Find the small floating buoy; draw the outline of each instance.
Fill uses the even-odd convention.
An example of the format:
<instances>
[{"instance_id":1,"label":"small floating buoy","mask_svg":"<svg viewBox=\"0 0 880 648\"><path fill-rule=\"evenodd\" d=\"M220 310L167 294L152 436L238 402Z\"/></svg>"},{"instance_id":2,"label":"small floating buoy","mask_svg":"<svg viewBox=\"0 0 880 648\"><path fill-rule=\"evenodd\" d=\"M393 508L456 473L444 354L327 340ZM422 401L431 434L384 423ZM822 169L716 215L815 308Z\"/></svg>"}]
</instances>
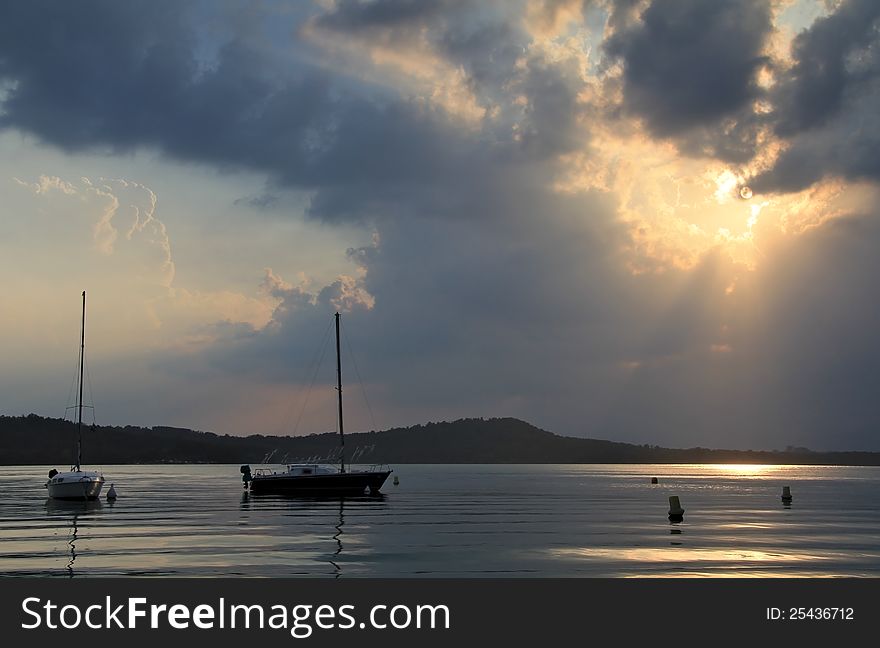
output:
<instances>
[{"instance_id":1,"label":"small floating buoy","mask_svg":"<svg viewBox=\"0 0 880 648\"><path fill-rule=\"evenodd\" d=\"M393 485L397 486L398 484L399 486L399 477L395 475L393 479Z\"/></svg>"},{"instance_id":2,"label":"small floating buoy","mask_svg":"<svg viewBox=\"0 0 880 648\"><path fill-rule=\"evenodd\" d=\"M669 503L670 506L668 516L670 521L675 522L682 522L684 510L680 504L679 496L669 496Z\"/></svg>"},{"instance_id":3,"label":"small floating buoy","mask_svg":"<svg viewBox=\"0 0 880 648\"><path fill-rule=\"evenodd\" d=\"M658 478L656 477L652 477L651 480L651 484L658 484Z\"/></svg>"},{"instance_id":4,"label":"small floating buoy","mask_svg":"<svg viewBox=\"0 0 880 648\"><path fill-rule=\"evenodd\" d=\"M783 502L792 502L792 497L790 489L790 486L784 486L782 490L782 494L781 498Z\"/></svg>"},{"instance_id":5,"label":"small floating buoy","mask_svg":"<svg viewBox=\"0 0 880 648\"><path fill-rule=\"evenodd\" d=\"M113 484L111 483L110 489L108 490L106 498L109 501L113 501L117 499L117 493L115 489Z\"/></svg>"}]
</instances>

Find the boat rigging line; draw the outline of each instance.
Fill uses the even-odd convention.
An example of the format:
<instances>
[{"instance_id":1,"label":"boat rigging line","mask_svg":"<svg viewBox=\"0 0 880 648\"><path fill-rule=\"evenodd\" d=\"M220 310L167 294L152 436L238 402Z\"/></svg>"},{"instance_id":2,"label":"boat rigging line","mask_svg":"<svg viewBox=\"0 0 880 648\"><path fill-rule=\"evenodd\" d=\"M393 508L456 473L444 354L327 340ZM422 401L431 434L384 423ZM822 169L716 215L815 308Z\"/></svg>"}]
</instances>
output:
<instances>
[{"instance_id":1,"label":"boat rigging line","mask_svg":"<svg viewBox=\"0 0 880 648\"><path fill-rule=\"evenodd\" d=\"M296 436L300 425L312 391L328 345L332 320L326 327L321 344L316 354L317 362L313 358L313 363L309 367L307 371L306 378L308 377L308 373L313 368L312 377L301 407L296 423L294 427L293 436Z\"/></svg>"},{"instance_id":2,"label":"boat rigging line","mask_svg":"<svg viewBox=\"0 0 880 648\"><path fill-rule=\"evenodd\" d=\"M350 339L345 329L345 326L341 324L342 335L345 341L358 381L371 420L372 430L378 431L370 402L368 398L364 383L361 377L351 344Z\"/></svg>"}]
</instances>

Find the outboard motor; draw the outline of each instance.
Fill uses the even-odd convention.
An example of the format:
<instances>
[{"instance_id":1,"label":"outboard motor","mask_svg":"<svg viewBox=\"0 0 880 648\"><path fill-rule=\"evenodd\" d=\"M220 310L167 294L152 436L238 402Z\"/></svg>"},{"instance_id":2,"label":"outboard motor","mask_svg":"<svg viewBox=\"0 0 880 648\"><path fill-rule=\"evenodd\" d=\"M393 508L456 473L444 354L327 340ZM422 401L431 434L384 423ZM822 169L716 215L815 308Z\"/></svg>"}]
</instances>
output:
<instances>
[{"instance_id":1,"label":"outboard motor","mask_svg":"<svg viewBox=\"0 0 880 648\"><path fill-rule=\"evenodd\" d=\"M48 478L51 479L56 475L58 474L58 471L54 468L50 470L48 474Z\"/></svg>"},{"instance_id":2,"label":"outboard motor","mask_svg":"<svg viewBox=\"0 0 880 648\"><path fill-rule=\"evenodd\" d=\"M243 465L240 467L240 471L242 474L243 487L248 489L248 484L252 479L250 465Z\"/></svg>"}]
</instances>

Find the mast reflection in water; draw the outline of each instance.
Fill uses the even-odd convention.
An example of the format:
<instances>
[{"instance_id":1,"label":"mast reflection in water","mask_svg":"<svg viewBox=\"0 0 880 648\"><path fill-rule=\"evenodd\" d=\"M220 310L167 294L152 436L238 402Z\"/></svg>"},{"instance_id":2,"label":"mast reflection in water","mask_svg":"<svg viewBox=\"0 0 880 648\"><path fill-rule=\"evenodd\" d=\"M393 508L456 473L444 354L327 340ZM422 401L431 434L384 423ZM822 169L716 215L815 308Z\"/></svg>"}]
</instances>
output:
<instances>
[{"instance_id":1,"label":"mast reflection in water","mask_svg":"<svg viewBox=\"0 0 880 648\"><path fill-rule=\"evenodd\" d=\"M68 578L73 578L75 574L74 566L77 559L77 542L79 541L80 517L87 518L92 514L102 511L102 504L99 500L83 501L68 501L49 498L46 502L46 511L51 519L68 520L69 524L66 543L68 548L66 570Z\"/></svg>"}]
</instances>

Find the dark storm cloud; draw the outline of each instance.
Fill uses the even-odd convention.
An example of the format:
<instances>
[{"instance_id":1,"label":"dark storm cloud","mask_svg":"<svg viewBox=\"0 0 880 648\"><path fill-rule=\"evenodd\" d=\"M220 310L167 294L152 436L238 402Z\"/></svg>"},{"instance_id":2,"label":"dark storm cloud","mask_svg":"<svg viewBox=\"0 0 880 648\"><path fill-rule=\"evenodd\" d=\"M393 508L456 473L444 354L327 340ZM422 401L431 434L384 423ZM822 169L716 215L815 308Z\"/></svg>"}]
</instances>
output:
<instances>
[{"instance_id":1,"label":"dark storm cloud","mask_svg":"<svg viewBox=\"0 0 880 648\"><path fill-rule=\"evenodd\" d=\"M503 96L503 86L515 73L516 61L522 56L528 41L525 35L509 22L470 18L455 28L445 30L437 36L436 43L437 49L451 62L459 65L466 70L476 87L487 92L491 96Z\"/></svg>"},{"instance_id":2,"label":"dark storm cloud","mask_svg":"<svg viewBox=\"0 0 880 648\"><path fill-rule=\"evenodd\" d=\"M343 2L311 22L318 37L328 36L348 42L354 40L367 47L376 46L396 51L413 59L438 57L448 65L465 73L464 85L482 107L495 109L500 116L482 132L469 133L483 145L492 145L496 153L513 154L509 139L511 124L521 118L511 101L511 85L523 82L519 65L527 51L531 39L522 27L521 17L504 11L504 6L471 1L447 0L414 3L397 0L378 0L374 2ZM548 95L528 95L535 101L544 104L536 109L542 113L553 102L570 102L582 81L574 79L565 65L553 66L543 64L539 57L526 65L527 83L535 84L543 76ZM542 155L554 145L530 146L529 152ZM568 114L556 114L565 123L571 122Z\"/></svg>"},{"instance_id":3,"label":"dark storm cloud","mask_svg":"<svg viewBox=\"0 0 880 648\"><path fill-rule=\"evenodd\" d=\"M880 13L880 4L874 0L851 0L842 3L833 14L819 19L810 27L795 38L792 49L794 64L781 82L777 100L780 104L780 116L776 129L781 136L788 136L825 124L842 109L846 93L869 81L879 73L876 46L880 37L876 23Z\"/></svg>"},{"instance_id":4,"label":"dark storm cloud","mask_svg":"<svg viewBox=\"0 0 880 648\"><path fill-rule=\"evenodd\" d=\"M772 27L769 3L765 0L721 0L713 2L698 0L654 0L641 16L641 20L614 34L605 45L608 54L621 59L624 66L624 105L628 111L643 118L652 133L662 136L679 136L700 127L715 126L722 118L734 116L760 94L754 76L765 60L761 51Z\"/></svg>"},{"instance_id":5,"label":"dark storm cloud","mask_svg":"<svg viewBox=\"0 0 880 648\"><path fill-rule=\"evenodd\" d=\"M378 0L371 2L362 2L358 0L342 0L326 13L321 15L316 22L319 26L337 31L357 32L366 29L404 28L423 24L428 21L443 20L454 10L473 3L466 0Z\"/></svg>"},{"instance_id":6,"label":"dark storm cloud","mask_svg":"<svg viewBox=\"0 0 880 648\"><path fill-rule=\"evenodd\" d=\"M167 114L181 99L180 94L195 74L194 62L190 54L193 43L192 34L183 28L174 3L124 3L108 2L66 3L38 2L5 2L0 9L0 76L11 85L0 114L0 125L34 132L51 143L70 150L102 144L118 149L125 149L161 135L169 126Z\"/></svg>"},{"instance_id":7,"label":"dark storm cloud","mask_svg":"<svg viewBox=\"0 0 880 648\"><path fill-rule=\"evenodd\" d=\"M413 110L407 103L358 90L354 82L333 82L323 70L307 66L283 66L236 37L224 43L208 66L196 59L196 36L186 13L179 12L177 3L131 3L99 2L48 4L35 3L4 4L0 21L0 75L10 88L1 109L0 127L22 130L68 151L95 150L127 151L142 147L155 148L175 158L205 162L223 168L244 168L266 171L277 183L313 187L350 183L406 183L436 176L456 175L461 160L451 161L449 135L453 126L437 113Z\"/></svg>"},{"instance_id":8,"label":"dark storm cloud","mask_svg":"<svg viewBox=\"0 0 880 648\"><path fill-rule=\"evenodd\" d=\"M757 191L796 191L807 187L826 176L838 176L850 179L880 179L880 61L880 3L873 0L851 0L840 4L834 13L819 19L809 28L797 36L793 45L794 65L782 74L773 95L775 128L778 135L786 139L788 146L773 167L751 182Z\"/></svg>"},{"instance_id":9,"label":"dark storm cloud","mask_svg":"<svg viewBox=\"0 0 880 648\"><path fill-rule=\"evenodd\" d=\"M521 129L522 143L528 153L539 158L546 158L583 148L586 142L585 132L578 126L578 120L584 109L577 100L577 92L579 88L578 73L573 63L566 65L550 64L541 58L531 60L527 72L518 87L529 100Z\"/></svg>"},{"instance_id":10,"label":"dark storm cloud","mask_svg":"<svg viewBox=\"0 0 880 648\"><path fill-rule=\"evenodd\" d=\"M762 128L769 122L765 115L754 113L750 106L742 109L719 125L700 127L696 127L677 136L676 140L679 150L686 154L699 157L714 158L733 163L745 163L752 159L758 151L758 143Z\"/></svg>"},{"instance_id":11,"label":"dark storm cloud","mask_svg":"<svg viewBox=\"0 0 880 648\"><path fill-rule=\"evenodd\" d=\"M348 1L339 3L313 21L313 26L321 32L383 45L387 47L416 45L428 42L451 63L460 66L467 71L471 82L488 91L509 80L516 57L521 56L528 41L523 32L516 27L510 16L484 3L467 0L377 0L373 2Z\"/></svg>"},{"instance_id":12,"label":"dark storm cloud","mask_svg":"<svg viewBox=\"0 0 880 648\"><path fill-rule=\"evenodd\" d=\"M10 88L2 104L1 128L16 128L69 151L94 150L128 151L142 147L155 148L174 158L206 162L215 166L266 171L276 183L293 186L341 188L375 184L386 195L435 178L450 182L473 176L469 160L490 155L496 160L516 157L518 146L509 140L509 123L500 143L493 132L462 137L456 124L440 112L420 109L401 99L328 74L325 68L272 60L245 39L233 37L219 44L218 51L208 63L198 59L196 20L173 3L119 3L96 0L77 4L7 3L0 18L0 76ZM438 32L440 49L479 68L490 95L511 79L514 62L523 51L503 39L513 32L505 22L486 18L475 27L465 12L456 23L443 10L450 6L467 10L465 3L382 3L344 4L320 20L338 30L396 24L398 36L420 30L425 20L447 22L447 30ZM567 70L536 61L520 89L532 93L525 136L526 152L542 156L578 145L571 126L576 81ZM328 216L333 197L319 197L314 213ZM473 30L494 35L495 40L480 43ZM486 65L485 55L492 56L493 66ZM493 77L489 68L504 70Z\"/></svg>"}]
</instances>

